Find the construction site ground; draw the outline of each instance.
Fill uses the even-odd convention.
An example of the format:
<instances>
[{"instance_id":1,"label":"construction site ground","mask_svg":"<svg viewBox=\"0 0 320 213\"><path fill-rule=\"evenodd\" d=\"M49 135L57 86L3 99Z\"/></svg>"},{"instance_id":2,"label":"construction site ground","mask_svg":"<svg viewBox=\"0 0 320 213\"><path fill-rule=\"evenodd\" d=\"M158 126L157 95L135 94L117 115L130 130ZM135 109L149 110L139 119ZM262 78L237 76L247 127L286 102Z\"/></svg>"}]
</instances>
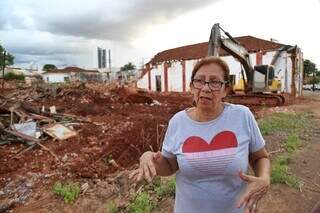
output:
<instances>
[{"instance_id":1,"label":"construction site ground","mask_svg":"<svg viewBox=\"0 0 320 213\"><path fill-rule=\"evenodd\" d=\"M69 123L78 135L65 140L59 141L47 136L42 137L43 143L58 159L40 146L35 146L28 151L26 143L14 142L0 146L0 212L108 212L106 205L109 201L113 201L120 209L124 209L132 199L132 194L136 194L146 184L134 184L128 180L128 175L132 169L136 168L141 154L148 150L156 151L160 149L168 121L172 115L181 110L191 106L191 95L187 93L152 93L129 88L91 84L79 84L70 86L58 86L54 88L38 87L21 88L7 85L7 89L0 89L0 95L8 100L23 103L35 111L39 110L39 114L54 117L51 113L40 111L54 105L60 117L59 123ZM264 198L259 203L259 212L288 212L292 213L309 212L320 198L320 143L319 139L320 131L320 96L316 93L308 93L305 97L296 99L293 105L272 108L249 106L258 120L279 111L312 112L310 133L300 136L305 145L296 153L293 161L290 165L293 173L306 182L314 183L313 190L307 189L303 186L299 189L295 189L283 184L275 184ZM74 203L68 204L53 193L53 186L56 181L77 183L81 186L86 186L79 197ZM174 200L172 196L160 200L153 212L172 212ZM277 155L279 147L279 135L270 134L266 138L268 151L273 152L271 158Z\"/></svg>"}]
</instances>

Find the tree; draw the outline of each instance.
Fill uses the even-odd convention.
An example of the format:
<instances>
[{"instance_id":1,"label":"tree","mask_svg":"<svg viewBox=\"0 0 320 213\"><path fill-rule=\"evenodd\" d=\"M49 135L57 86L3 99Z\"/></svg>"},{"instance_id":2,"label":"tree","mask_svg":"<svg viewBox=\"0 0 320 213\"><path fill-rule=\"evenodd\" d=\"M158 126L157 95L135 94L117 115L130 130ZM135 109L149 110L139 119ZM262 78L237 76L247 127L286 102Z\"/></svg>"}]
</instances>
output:
<instances>
[{"instance_id":1,"label":"tree","mask_svg":"<svg viewBox=\"0 0 320 213\"><path fill-rule=\"evenodd\" d=\"M133 70L137 67L131 62L130 62L126 64L120 68L120 71L128 71Z\"/></svg>"},{"instance_id":2,"label":"tree","mask_svg":"<svg viewBox=\"0 0 320 213\"><path fill-rule=\"evenodd\" d=\"M313 92L315 89L315 84L318 84L320 81L319 76L318 78L319 74L320 71L316 69L316 64L312 62L309 60L304 60L304 77L309 77L308 83L313 85L312 88Z\"/></svg>"},{"instance_id":3,"label":"tree","mask_svg":"<svg viewBox=\"0 0 320 213\"><path fill-rule=\"evenodd\" d=\"M304 69L304 76L302 77L310 76L314 74L318 74L318 71L316 67L316 64L311 61L307 59L305 60L304 61L304 65L303 63Z\"/></svg>"},{"instance_id":4,"label":"tree","mask_svg":"<svg viewBox=\"0 0 320 213\"><path fill-rule=\"evenodd\" d=\"M5 63L6 67L8 65L13 65L14 63L14 56L7 52L6 53ZM4 64L4 53L5 49L0 45L0 68L2 68Z\"/></svg>"},{"instance_id":5,"label":"tree","mask_svg":"<svg viewBox=\"0 0 320 213\"><path fill-rule=\"evenodd\" d=\"M46 71L58 69L57 68L55 65L51 64L45 64L42 69L42 70Z\"/></svg>"}]
</instances>

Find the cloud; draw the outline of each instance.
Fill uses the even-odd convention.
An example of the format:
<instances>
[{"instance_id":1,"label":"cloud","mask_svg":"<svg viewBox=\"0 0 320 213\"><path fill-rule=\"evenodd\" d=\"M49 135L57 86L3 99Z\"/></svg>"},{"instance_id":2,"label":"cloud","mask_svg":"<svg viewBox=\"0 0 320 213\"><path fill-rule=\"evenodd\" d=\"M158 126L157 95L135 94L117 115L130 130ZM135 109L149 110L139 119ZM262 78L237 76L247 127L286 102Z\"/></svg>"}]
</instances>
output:
<instances>
[{"instance_id":1,"label":"cloud","mask_svg":"<svg viewBox=\"0 0 320 213\"><path fill-rule=\"evenodd\" d=\"M1 44L3 39L6 42L4 46L8 52L15 56L15 63L20 64L24 63L29 60L30 61L36 61L41 64L46 63L46 60L54 61L57 65L69 63L75 63L78 61L84 62L89 62L89 64L92 64L91 60L92 46L90 41L80 38L70 36L66 36L56 35L50 33L38 31L22 30L11 30L9 31L0 31L0 36L1 40L0 42ZM84 60L86 54L89 59ZM81 63L79 64L85 65Z\"/></svg>"},{"instance_id":2,"label":"cloud","mask_svg":"<svg viewBox=\"0 0 320 213\"><path fill-rule=\"evenodd\" d=\"M115 1L111 0L93 0L89 1L85 0L45 0L41 1L37 0L17 0L13 1L9 0L0 0L0 41L10 52L16 56L16 63L24 63L29 60L40 61L50 60L60 64L77 63L84 64L84 62L92 64L93 50L99 42L107 45L111 48L117 45L118 51L124 52L130 42L139 37L143 37L144 32L150 27L160 24L166 23L171 19L200 8L207 6L219 0L174 0L176 1L166 0L157 1L147 0Z\"/></svg>"},{"instance_id":3,"label":"cloud","mask_svg":"<svg viewBox=\"0 0 320 213\"><path fill-rule=\"evenodd\" d=\"M7 21L10 16L11 5L10 4L6 4L6 2L4 1L0 1L0 9L1 7L0 12L1 10L0 15L0 30L5 28L7 23Z\"/></svg>"},{"instance_id":4,"label":"cloud","mask_svg":"<svg viewBox=\"0 0 320 213\"><path fill-rule=\"evenodd\" d=\"M90 1L84 0L72 0L66 1L58 0L40 1L32 0L26 1L18 0L14 5L8 0L2 0L12 7L14 12L8 22L15 26L20 25L21 28L25 28L32 27L42 31L50 32L55 34L68 35L93 39L128 41L139 34L143 34L143 30L147 27L155 24L164 23L172 18L183 14L206 6L216 1L208 0L177 0L173 1L169 0L156 1L148 0L117 1L109 0L94 0Z\"/></svg>"}]
</instances>

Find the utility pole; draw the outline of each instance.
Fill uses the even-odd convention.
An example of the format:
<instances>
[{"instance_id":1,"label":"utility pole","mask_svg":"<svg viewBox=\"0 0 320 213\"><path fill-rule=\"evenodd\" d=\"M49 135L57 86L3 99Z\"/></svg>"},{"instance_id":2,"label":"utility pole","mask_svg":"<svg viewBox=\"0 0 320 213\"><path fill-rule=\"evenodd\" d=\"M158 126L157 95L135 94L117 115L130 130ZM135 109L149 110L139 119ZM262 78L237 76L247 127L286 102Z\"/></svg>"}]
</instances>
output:
<instances>
[{"instance_id":1,"label":"utility pole","mask_svg":"<svg viewBox=\"0 0 320 213\"><path fill-rule=\"evenodd\" d=\"M316 81L315 76L315 70L313 70L313 80L312 84L313 83L312 90L314 93L315 89L315 79Z\"/></svg>"},{"instance_id":2,"label":"utility pole","mask_svg":"<svg viewBox=\"0 0 320 213\"><path fill-rule=\"evenodd\" d=\"M111 49L108 49L108 62L109 70L111 73Z\"/></svg>"},{"instance_id":3,"label":"utility pole","mask_svg":"<svg viewBox=\"0 0 320 213\"><path fill-rule=\"evenodd\" d=\"M3 54L3 63L2 78L2 89L4 89L4 73L6 62L6 52L4 49Z\"/></svg>"}]
</instances>

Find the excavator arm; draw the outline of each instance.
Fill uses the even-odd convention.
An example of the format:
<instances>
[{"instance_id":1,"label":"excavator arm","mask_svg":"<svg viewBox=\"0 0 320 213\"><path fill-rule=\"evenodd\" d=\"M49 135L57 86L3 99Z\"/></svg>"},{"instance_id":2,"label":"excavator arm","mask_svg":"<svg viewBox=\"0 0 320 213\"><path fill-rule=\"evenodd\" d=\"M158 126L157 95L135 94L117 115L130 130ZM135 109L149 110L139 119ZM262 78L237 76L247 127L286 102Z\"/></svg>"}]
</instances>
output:
<instances>
[{"instance_id":1,"label":"excavator arm","mask_svg":"<svg viewBox=\"0 0 320 213\"><path fill-rule=\"evenodd\" d=\"M246 88L246 91L250 91L252 90L252 86L253 76L254 69L250 60L249 54L245 47L244 47L237 41L227 32L226 32L220 27L218 23L217 23L213 25L209 39L208 56L219 56L219 53L221 48L238 60L242 65L244 69L246 76L246 80L245 84ZM224 33L228 38L226 39L222 38L221 33L222 30ZM245 79L244 77L243 75L243 79Z\"/></svg>"},{"instance_id":2,"label":"excavator arm","mask_svg":"<svg viewBox=\"0 0 320 213\"><path fill-rule=\"evenodd\" d=\"M274 68L273 66L277 61L282 51L288 50L288 46L281 49L279 51L274 57L272 61L271 65L257 65L253 67L251 62L249 53L244 46L243 46L237 41L227 32L222 29L217 22L212 28L209 40L208 56L219 56L220 52L220 49L222 49L231 55L237 60L241 63L243 69L241 70L245 93L236 93L230 94L226 97L226 101L248 105L257 105L276 106L281 105L285 103L285 97L279 94L272 94L269 92L278 92L278 85L275 91L270 90L270 86L272 87L274 80ZM226 37L222 37L221 32L223 32Z\"/></svg>"}]
</instances>

